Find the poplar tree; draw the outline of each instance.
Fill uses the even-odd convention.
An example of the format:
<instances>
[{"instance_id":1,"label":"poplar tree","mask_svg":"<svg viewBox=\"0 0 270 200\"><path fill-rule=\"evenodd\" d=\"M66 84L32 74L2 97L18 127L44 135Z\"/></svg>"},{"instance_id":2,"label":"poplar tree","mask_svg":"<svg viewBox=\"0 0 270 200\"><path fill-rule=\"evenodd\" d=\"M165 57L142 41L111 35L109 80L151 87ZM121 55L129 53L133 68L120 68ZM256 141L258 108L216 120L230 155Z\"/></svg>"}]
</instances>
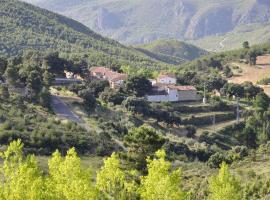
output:
<instances>
[{"instance_id":1,"label":"poplar tree","mask_svg":"<svg viewBox=\"0 0 270 200\"><path fill-rule=\"evenodd\" d=\"M211 200L241 200L242 198L241 186L239 181L229 172L229 169L227 164L223 162L219 171L218 175L211 177L210 180L209 190L210 194L208 199Z\"/></svg>"},{"instance_id":2,"label":"poplar tree","mask_svg":"<svg viewBox=\"0 0 270 200\"><path fill-rule=\"evenodd\" d=\"M141 178L141 186L139 190L141 195L141 200L182 200L186 199L186 195L181 188L181 170L179 169L172 171L172 167L171 163L165 160L166 154L164 150L160 150L155 153L158 159L150 160L148 158L148 166L147 164L148 171L148 175Z\"/></svg>"}]
</instances>

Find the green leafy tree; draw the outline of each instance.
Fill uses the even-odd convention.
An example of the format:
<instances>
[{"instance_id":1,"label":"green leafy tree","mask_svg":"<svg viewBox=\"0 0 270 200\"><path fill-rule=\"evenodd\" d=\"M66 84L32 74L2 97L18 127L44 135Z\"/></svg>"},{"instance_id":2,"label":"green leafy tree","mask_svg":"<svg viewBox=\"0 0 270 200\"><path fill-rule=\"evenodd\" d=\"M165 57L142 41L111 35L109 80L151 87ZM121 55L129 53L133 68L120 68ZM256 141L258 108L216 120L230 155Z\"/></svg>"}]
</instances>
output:
<instances>
[{"instance_id":1,"label":"green leafy tree","mask_svg":"<svg viewBox=\"0 0 270 200\"><path fill-rule=\"evenodd\" d=\"M18 71L17 67L8 65L8 67L7 67L4 75L7 81L7 83L13 86L14 86L18 83L19 77Z\"/></svg>"},{"instance_id":2,"label":"green leafy tree","mask_svg":"<svg viewBox=\"0 0 270 200\"><path fill-rule=\"evenodd\" d=\"M249 49L250 48L249 43L250 42L246 41L245 42L244 41L242 45L244 49Z\"/></svg>"},{"instance_id":3,"label":"green leafy tree","mask_svg":"<svg viewBox=\"0 0 270 200\"><path fill-rule=\"evenodd\" d=\"M248 61L251 66L256 65L258 53L255 49L250 49L248 53L247 54Z\"/></svg>"},{"instance_id":4,"label":"green leafy tree","mask_svg":"<svg viewBox=\"0 0 270 200\"><path fill-rule=\"evenodd\" d=\"M56 74L63 74L63 73L65 69L65 64L66 64L64 60L63 59L59 57L59 53L57 52L50 52L45 56L43 65L44 65L47 70L51 73Z\"/></svg>"},{"instance_id":5,"label":"green leafy tree","mask_svg":"<svg viewBox=\"0 0 270 200\"><path fill-rule=\"evenodd\" d=\"M0 76L1 78L4 74L6 70L8 63L6 59L2 57L0 57Z\"/></svg>"},{"instance_id":6,"label":"green leafy tree","mask_svg":"<svg viewBox=\"0 0 270 200\"><path fill-rule=\"evenodd\" d=\"M156 152L157 159L148 159L148 163L147 167L148 171L148 175L141 178L141 185L139 190L141 195L142 200L154 200L158 199L167 200L182 200L186 199L186 195L181 188L181 170L179 169L172 171L172 167L171 163L165 160L166 154L164 150L160 150Z\"/></svg>"},{"instance_id":7,"label":"green leafy tree","mask_svg":"<svg viewBox=\"0 0 270 200\"><path fill-rule=\"evenodd\" d=\"M214 176L210 178L209 189L210 194L208 199L211 200L242 200L242 189L240 183L229 171L228 165L224 163L222 163L218 175Z\"/></svg>"},{"instance_id":8,"label":"green leafy tree","mask_svg":"<svg viewBox=\"0 0 270 200\"><path fill-rule=\"evenodd\" d=\"M144 76L134 75L136 76L131 76L126 80L125 81L125 86L124 84L125 91L129 94L133 94L140 97L143 96L152 89L152 85L150 81L146 78Z\"/></svg>"},{"instance_id":9,"label":"green leafy tree","mask_svg":"<svg viewBox=\"0 0 270 200\"><path fill-rule=\"evenodd\" d=\"M120 91L115 90L110 88L106 88L108 89L104 89L106 90L100 94L100 99L106 103L113 103L115 105L120 105L123 101L125 99L125 95Z\"/></svg>"},{"instance_id":10,"label":"green leafy tree","mask_svg":"<svg viewBox=\"0 0 270 200\"><path fill-rule=\"evenodd\" d=\"M49 177L46 182L49 193L50 199L57 200L89 200L96 199L97 193L94 187L91 182L92 175L91 170L82 168L80 158L78 157L74 148L71 148L67 153L66 157L62 158L58 150L52 156L48 163L49 169Z\"/></svg>"},{"instance_id":11,"label":"green leafy tree","mask_svg":"<svg viewBox=\"0 0 270 200\"><path fill-rule=\"evenodd\" d=\"M43 106L49 108L50 108L51 104L51 95L49 90L45 87L43 87L42 90L39 95L39 103Z\"/></svg>"},{"instance_id":12,"label":"green leafy tree","mask_svg":"<svg viewBox=\"0 0 270 200\"><path fill-rule=\"evenodd\" d=\"M96 99L94 95L93 94L91 89L84 89L80 91L79 90L79 95L82 99L83 97L84 103L84 104L87 110L90 111L88 110L93 110L96 106Z\"/></svg>"},{"instance_id":13,"label":"green leafy tree","mask_svg":"<svg viewBox=\"0 0 270 200\"><path fill-rule=\"evenodd\" d=\"M5 200L20 200L24 199L31 200L38 200L47 199L46 196L45 189L41 172L38 167L37 162L34 156L27 156L25 159L23 156L23 145L20 140L11 143L6 151L1 154L1 158L5 161L0 169L1 174L0 191L0 199Z\"/></svg>"},{"instance_id":14,"label":"green leafy tree","mask_svg":"<svg viewBox=\"0 0 270 200\"><path fill-rule=\"evenodd\" d=\"M262 93L259 93L256 97L254 104L254 106L257 112L262 113L267 110L270 104L270 99L264 92L260 92Z\"/></svg>"},{"instance_id":15,"label":"green leafy tree","mask_svg":"<svg viewBox=\"0 0 270 200\"><path fill-rule=\"evenodd\" d=\"M137 189L137 186L134 180L130 180L129 176L132 176L132 173L128 173L125 171L121 169L121 164L120 160L117 155L114 153L110 157L104 160L104 165L101 169L97 174L96 186L99 191L101 200L102 199L111 199L124 200L128 199L133 200L131 199L136 199L137 195L136 193Z\"/></svg>"},{"instance_id":16,"label":"green leafy tree","mask_svg":"<svg viewBox=\"0 0 270 200\"><path fill-rule=\"evenodd\" d=\"M47 70L45 70L45 72L43 74L43 82L46 87L47 87L51 86L52 82L53 82L54 78L53 74L51 73Z\"/></svg>"},{"instance_id":17,"label":"green leafy tree","mask_svg":"<svg viewBox=\"0 0 270 200\"><path fill-rule=\"evenodd\" d=\"M157 134L155 130L145 125L142 126L138 128L135 128L129 131L128 135L125 136L124 140L124 144L128 149L128 154L127 152L128 159L131 163L136 169L145 171L146 163L146 159L148 156L152 157L157 150L160 149L165 142L164 138L158 134Z\"/></svg>"},{"instance_id":18,"label":"green leafy tree","mask_svg":"<svg viewBox=\"0 0 270 200\"><path fill-rule=\"evenodd\" d=\"M7 100L9 99L10 95L9 90L7 86L8 85L1 85L0 83L0 99Z\"/></svg>"}]
</instances>

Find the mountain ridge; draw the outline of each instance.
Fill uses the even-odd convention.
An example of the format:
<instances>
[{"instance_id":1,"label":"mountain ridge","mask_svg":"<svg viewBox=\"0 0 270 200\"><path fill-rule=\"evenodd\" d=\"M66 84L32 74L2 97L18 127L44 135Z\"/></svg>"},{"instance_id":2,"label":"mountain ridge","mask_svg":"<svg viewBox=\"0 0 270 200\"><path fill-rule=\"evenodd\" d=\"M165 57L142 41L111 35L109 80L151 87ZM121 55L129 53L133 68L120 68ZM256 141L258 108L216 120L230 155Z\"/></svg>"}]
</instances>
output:
<instances>
[{"instance_id":1,"label":"mountain ridge","mask_svg":"<svg viewBox=\"0 0 270 200\"><path fill-rule=\"evenodd\" d=\"M39 0L34 2L31 0L26 0L34 4L63 14L79 21L96 31L126 44L137 44L148 43L158 39L167 39L190 40L199 39L208 36L222 35L231 32L240 25L246 25L254 23L261 24L266 23L270 21L270 2L265 0L230 0L226 1L214 0L209 0L205 1L201 0L160 0L158 5L155 0L144 1L140 0L136 1L112 0L87 1L83 0L77 1L65 1Z\"/></svg>"},{"instance_id":2,"label":"mountain ridge","mask_svg":"<svg viewBox=\"0 0 270 200\"><path fill-rule=\"evenodd\" d=\"M0 54L6 56L14 56L22 53L26 50L53 51L58 51L69 56L75 56L86 57L91 65L105 65L109 63L114 63L115 65L128 64L132 62L134 66L139 66L143 65L159 67L167 65L165 63L161 63L137 50L131 47L127 47L114 40L101 36L82 24L74 20L37 7L30 4L14 0L0 0L1 5L0 10L1 19L0 20Z\"/></svg>"}]
</instances>

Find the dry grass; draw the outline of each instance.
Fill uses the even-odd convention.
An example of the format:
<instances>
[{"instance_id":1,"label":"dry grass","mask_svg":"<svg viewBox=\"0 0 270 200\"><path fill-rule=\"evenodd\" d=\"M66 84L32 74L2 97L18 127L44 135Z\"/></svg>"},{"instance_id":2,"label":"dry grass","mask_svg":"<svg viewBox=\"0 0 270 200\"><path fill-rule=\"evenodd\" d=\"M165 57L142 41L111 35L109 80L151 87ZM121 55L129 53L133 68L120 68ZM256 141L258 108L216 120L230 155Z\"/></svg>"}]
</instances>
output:
<instances>
[{"instance_id":1,"label":"dry grass","mask_svg":"<svg viewBox=\"0 0 270 200\"><path fill-rule=\"evenodd\" d=\"M255 66L249 66L248 64L238 63L232 63L232 65L237 66L241 69L242 69L242 73L236 74L231 78L230 77L229 82L238 83L242 83L246 81L250 81L255 84L260 80L267 77L270 77L270 56L268 53L267 55L259 56L257 59L257 65ZM261 86L265 91L269 96L270 94L270 86Z\"/></svg>"}]
</instances>

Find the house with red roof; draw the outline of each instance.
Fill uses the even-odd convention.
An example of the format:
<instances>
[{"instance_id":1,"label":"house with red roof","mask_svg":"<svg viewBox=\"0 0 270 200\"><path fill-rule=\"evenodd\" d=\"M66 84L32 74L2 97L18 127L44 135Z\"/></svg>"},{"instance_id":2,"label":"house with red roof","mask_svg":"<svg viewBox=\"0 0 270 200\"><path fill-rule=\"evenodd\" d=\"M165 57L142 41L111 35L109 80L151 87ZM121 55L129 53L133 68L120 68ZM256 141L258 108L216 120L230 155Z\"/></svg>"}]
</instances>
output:
<instances>
[{"instance_id":1,"label":"house with red roof","mask_svg":"<svg viewBox=\"0 0 270 200\"><path fill-rule=\"evenodd\" d=\"M146 99L151 102L172 102L191 101L196 101L200 99L200 97L197 92L197 89L193 86L182 86L176 85L177 80L175 75L170 73L165 73L167 74L163 74L159 75L156 81L152 81L152 85L153 87L152 91L148 94L146 95Z\"/></svg>"},{"instance_id":2,"label":"house with red roof","mask_svg":"<svg viewBox=\"0 0 270 200\"><path fill-rule=\"evenodd\" d=\"M125 79L127 79L128 75L123 73L119 73L110 69L106 67L92 67L91 69L90 67L90 72L91 76L92 76L99 79L108 80L110 84L110 87L114 89L121 87L123 84Z\"/></svg>"}]
</instances>

